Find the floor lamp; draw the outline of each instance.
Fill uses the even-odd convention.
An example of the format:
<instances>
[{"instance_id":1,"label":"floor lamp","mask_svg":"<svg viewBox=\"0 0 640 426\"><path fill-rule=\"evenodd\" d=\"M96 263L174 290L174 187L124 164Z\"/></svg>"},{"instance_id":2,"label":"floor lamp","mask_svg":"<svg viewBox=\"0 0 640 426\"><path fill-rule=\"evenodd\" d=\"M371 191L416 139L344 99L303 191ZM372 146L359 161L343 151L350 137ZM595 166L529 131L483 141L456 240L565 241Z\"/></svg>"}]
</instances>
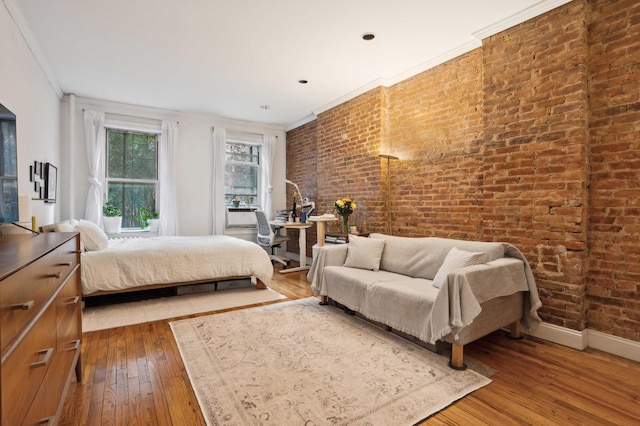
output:
<instances>
[{"instance_id":1,"label":"floor lamp","mask_svg":"<svg viewBox=\"0 0 640 426\"><path fill-rule=\"evenodd\" d=\"M390 160L396 160L400 158L394 155L386 154L379 154L378 157L387 159L387 172L386 187L387 185L386 192L386 200L387 222L387 228L386 232L388 235L392 235L391 226L391 203L390 180L391 176L390 169Z\"/></svg>"}]
</instances>

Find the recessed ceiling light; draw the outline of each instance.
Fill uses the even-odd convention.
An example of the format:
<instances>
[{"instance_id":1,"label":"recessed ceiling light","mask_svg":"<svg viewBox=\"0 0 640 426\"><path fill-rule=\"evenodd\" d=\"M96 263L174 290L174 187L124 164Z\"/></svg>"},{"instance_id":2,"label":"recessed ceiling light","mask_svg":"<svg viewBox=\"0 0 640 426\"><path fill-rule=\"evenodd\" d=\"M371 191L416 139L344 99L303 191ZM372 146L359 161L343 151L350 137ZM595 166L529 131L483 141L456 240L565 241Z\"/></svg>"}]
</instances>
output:
<instances>
[{"instance_id":1,"label":"recessed ceiling light","mask_svg":"<svg viewBox=\"0 0 640 426\"><path fill-rule=\"evenodd\" d=\"M298 80L298 83L303 84L307 84L308 82L308 80L302 79Z\"/></svg>"},{"instance_id":2,"label":"recessed ceiling light","mask_svg":"<svg viewBox=\"0 0 640 426\"><path fill-rule=\"evenodd\" d=\"M270 105L261 105L260 108L264 110L269 110L271 108Z\"/></svg>"},{"instance_id":3,"label":"recessed ceiling light","mask_svg":"<svg viewBox=\"0 0 640 426\"><path fill-rule=\"evenodd\" d=\"M369 41L374 39L375 38L375 34L373 33L365 33L363 34L362 35L362 39L366 41Z\"/></svg>"}]
</instances>

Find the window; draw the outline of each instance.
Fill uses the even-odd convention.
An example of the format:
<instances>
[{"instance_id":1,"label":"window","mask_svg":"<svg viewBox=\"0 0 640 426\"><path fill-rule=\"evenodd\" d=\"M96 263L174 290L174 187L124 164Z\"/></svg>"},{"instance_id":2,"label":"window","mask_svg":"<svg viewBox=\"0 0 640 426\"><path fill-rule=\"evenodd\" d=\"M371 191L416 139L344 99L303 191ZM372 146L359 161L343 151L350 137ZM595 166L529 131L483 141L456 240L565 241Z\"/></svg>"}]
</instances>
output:
<instances>
[{"instance_id":1,"label":"window","mask_svg":"<svg viewBox=\"0 0 640 426\"><path fill-rule=\"evenodd\" d=\"M245 207L251 204L258 203L258 191L260 159L260 145L234 141L227 138L225 152L225 204L230 206L237 207L232 201L240 201L240 206Z\"/></svg>"},{"instance_id":2,"label":"window","mask_svg":"<svg viewBox=\"0 0 640 426\"><path fill-rule=\"evenodd\" d=\"M132 132L123 130L106 129L107 145L107 159L106 174L107 192L106 200L122 211L122 228L139 228L141 223L139 217L140 209L144 207L153 212L156 212L156 195L158 179L158 135L153 133Z\"/></svg>"}]
</instances>

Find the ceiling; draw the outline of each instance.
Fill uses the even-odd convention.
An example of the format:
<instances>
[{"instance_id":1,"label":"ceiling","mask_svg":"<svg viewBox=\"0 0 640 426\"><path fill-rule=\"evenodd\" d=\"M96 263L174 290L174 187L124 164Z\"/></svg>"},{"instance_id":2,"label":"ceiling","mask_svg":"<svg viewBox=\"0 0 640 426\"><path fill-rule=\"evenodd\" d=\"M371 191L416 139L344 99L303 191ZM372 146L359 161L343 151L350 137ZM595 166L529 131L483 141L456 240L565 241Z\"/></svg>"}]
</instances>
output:
<instances>
[{"instance_id":1,"label":"ceiling","mask_svg":"<svg viewBox=\"0 0 640 426\"><path fill-rule=\"evenodd\" d=\"M417 0L180 0L3 0L54 86L62 93L73 93L77 96L182 112L203 114L232 119L277 125L289 129L310 120L318 113L379 85L390 85L479 46L481 39L567 2L562 0L455 0L439 1ZM376 35L372 41L363 40L362 35L369 32Z\"/></svg>"}]
</instances>

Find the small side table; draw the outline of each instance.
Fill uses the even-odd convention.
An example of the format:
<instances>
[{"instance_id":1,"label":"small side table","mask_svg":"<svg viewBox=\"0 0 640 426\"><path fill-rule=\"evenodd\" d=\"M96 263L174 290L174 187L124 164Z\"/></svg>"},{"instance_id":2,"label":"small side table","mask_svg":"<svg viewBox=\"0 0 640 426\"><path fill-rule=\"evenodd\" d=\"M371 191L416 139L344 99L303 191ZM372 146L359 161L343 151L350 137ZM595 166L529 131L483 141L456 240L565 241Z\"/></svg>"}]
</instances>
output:
<instances>
[{"instance_id":1,"label":"small side table","mask_svg":"<svg viewBox=\"0 0 640 426\"><path fill-rule=\"evenodd\" d=\"M308 221L317 223L317 243L319 247L324 246L327 227L327 223L332 221L336 221L339 219L336 217L312 216L308 218Z\"/></svg>"}]
</instances>

